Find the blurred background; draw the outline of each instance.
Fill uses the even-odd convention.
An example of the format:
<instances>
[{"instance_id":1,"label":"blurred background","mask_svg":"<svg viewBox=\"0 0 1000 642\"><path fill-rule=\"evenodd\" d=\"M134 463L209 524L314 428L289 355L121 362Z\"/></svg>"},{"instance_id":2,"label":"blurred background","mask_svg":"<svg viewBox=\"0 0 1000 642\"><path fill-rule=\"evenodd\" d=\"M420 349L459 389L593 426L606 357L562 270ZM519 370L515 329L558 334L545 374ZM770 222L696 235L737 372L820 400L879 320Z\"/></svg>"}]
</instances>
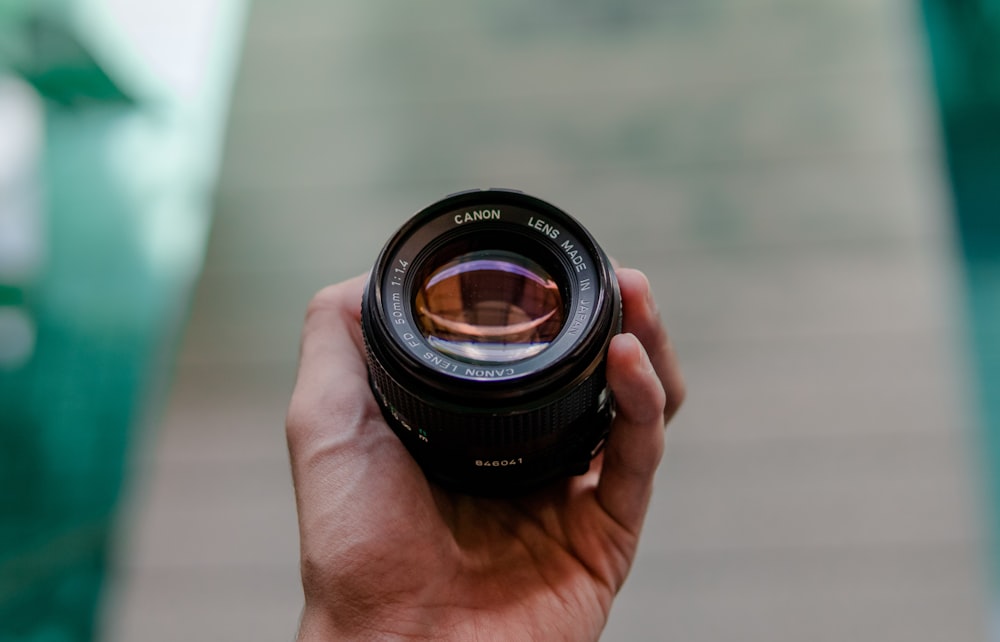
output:
<instances>
[{"instance_id":1,"label":"blurred background","mask_svg":"<svg viewBox=\"0 0 1000 642\"><path fill-rule=\"evenodd\" d=\"M551 201L579 218L611 254L649 274L688 379L689 400L668 431L668 446L636 565L612 612L604 640L888 641L1000 640L991 621L995 594L1000 402L1000 4L993 0L550 0L383 2L191 0L1 0L0 5L0 640L291 640L302 603L294 506L283 431L304 308L316 289L367 270L384 242L411 213L447 193L472 187L513 186Z\"/></svg>"}]
</instances>

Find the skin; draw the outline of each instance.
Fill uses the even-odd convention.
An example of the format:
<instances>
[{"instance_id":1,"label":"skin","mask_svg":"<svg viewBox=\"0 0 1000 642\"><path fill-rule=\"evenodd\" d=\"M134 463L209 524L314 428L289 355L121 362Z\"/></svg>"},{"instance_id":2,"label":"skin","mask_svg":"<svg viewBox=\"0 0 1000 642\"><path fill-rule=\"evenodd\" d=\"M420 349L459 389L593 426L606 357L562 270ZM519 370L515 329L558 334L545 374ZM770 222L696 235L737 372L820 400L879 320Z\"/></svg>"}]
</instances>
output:
<instances>
[{"instance_id":1,"label":"skin","mask_svg":"<svg viewBox=\"0 0 1000 642\"><path fill-rule=\"evenodd\" d=\"M511 499L484 499L451 493L429 483L383 419L368 386L360 322L363 276L323 289L310 303L303 332L300 366L286 425L299 518L302 577L305 601L298 640L596 640L605 626L613 600L625 580L633 561L664 446L664 427L684 399L684 384L644 275L636 270L618 269L623 299L623 331L609 347L607 377L617 400L617 413L605 451L593 461L588 474L556 483L533 495Z\"/></svg>"}]
</instances>

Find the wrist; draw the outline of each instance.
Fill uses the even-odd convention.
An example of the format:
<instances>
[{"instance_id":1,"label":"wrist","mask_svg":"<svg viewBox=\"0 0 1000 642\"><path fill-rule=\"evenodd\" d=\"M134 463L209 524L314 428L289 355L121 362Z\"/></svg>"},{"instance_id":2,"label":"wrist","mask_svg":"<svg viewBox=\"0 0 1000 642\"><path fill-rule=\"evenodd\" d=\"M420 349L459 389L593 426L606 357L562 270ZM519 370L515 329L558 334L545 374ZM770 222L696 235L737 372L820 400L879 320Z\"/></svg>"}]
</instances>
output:
<instances>
[{"instance_id":1,"label":"wrist","mask_svg":"<svg viewBox=\"0 0 1000 642\"><path fill-rule=\"evenodd\" d=\"M419 642L425 640L440 640L447 639L438 626L434 626L415 618L403 617L393 617L385 613L352 617L347 613L348 609L337 615L333 615L326 609L313 609L307 606L304 610L300 621L297 642L365 641L404 640L408 642Z\"/></svg>"}]
</instances>

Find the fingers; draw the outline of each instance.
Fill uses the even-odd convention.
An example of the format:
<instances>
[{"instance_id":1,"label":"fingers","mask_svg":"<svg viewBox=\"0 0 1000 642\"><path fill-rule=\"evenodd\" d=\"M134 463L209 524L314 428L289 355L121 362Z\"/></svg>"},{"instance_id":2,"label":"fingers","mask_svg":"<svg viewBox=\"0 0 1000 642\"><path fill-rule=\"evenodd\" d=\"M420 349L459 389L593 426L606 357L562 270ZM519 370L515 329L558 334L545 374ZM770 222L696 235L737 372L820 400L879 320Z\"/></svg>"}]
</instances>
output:
<instances>
[{"instance_id":1,"label":"fingers","mask_svg":"<svg viewBox=\"0 0 1000 642\"><path fill-rule=\"evenodd\" d=\"M606 446L597 492L599 500L606 511L628 530L636 534L641 527L652 491L655 472L663 453L665 424L675 413L685 397L685 389L673 348L662 324L646 276L637 270L621 268L616 270L622 294L624 334L614 338L608 352L607 379L617 401L617 415Z\"/></svg>"},{"instance_id":2,"label":"fingers","mask_svg":"<svg viewBox=\"0 0 1000 642\"><path fill-rule=\"evenodd\" d=\"M633 269L621 268L616 271L622 293L623 305L623 331L634 334L644 347L664 388L666 399L663 411L665 420L669 420L676 412L685 397L685 387L677 361L675 352L660 318L659 312L653 298L648 279L642 272Z\"/></svg>"},{"instance_id":3,"label":"fingers","mask_svg":"<svg viewBox=\"0 0 1000 642\"><path fill-rule=\"evenodd\" d=\"M360 400L366 399L368 394L366 369L360 333L360 305L365 278L361 276L326 288L318 293L309 304L302 335L299 369L288 417L287 426L290 446L307 437L310 427L329 424L329 415L358 414L363 410ZM347 420L335 423L349 425Z\"/></svg>"},{"instance_id":4,"label":"fingers","mask_svg":"<svg viewBox=\"0 0 1000 642\"><path fill-rule=\"evenodd\" d=\"M622 334L613 339L608 351L607 378L617 402L617 414L609 436L597 490L598 500L606 511L621 525L631 533L637 534L641 526L652 491L654 475L663 453L664 441L664 410L666 395L654 367L638 339L633 334Z\"/></svg>"},{"instance_id":5,"label":"fingers","mask_svg":"<svg viewBox=\"0 0 1000 642\"><path fill-rule=\"evenodd\" d=\"M299 379L307 378L327 382L332 381L328 369L331 359L338 362L349 362L343 356L345 350L357 350L356 335L360 330L360 312L365 276L359 276L325 288L314 296L307 310L303 331L300 358ZM359 371L364 372L363 362L356 365L362 366Z\"/></svg>"}]
</instances>

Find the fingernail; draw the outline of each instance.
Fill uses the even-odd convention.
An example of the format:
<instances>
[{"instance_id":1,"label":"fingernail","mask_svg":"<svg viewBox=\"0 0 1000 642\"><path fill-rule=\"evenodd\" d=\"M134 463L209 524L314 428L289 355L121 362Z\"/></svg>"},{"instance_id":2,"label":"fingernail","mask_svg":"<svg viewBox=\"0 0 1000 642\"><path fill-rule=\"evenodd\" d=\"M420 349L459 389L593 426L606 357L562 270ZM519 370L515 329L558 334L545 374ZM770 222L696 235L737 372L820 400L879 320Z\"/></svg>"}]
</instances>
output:
<instances>
[{"instance_id":1,"label":"fingernail","mask_svg":"<svg viewBox=\"0 0 1000 642\"><path fill-rule=\"evenodd\" d=\"M637 365L642 372L647 374L655 372L654 367L649 358L643 346L636 336L631 335L638 353L638 361Z\"/></svg>"},{"instance_id":2,"label":"fingernail","mask_svg":"<svg viewBox=\"0 0 1000 642\"><path fill-rule=\"evenodd\" d=\"M655 314L658 310L653 291L651 285L647 278L646 287L645 302L648 309Z\"/></svg>"},{"instance_id":3,"label":"fingernail","mask_svg":"<svg viewBox=\"0 0 1000 642\"><path fill-rule=\"evenodd\" d=\"M647 303L653 303L653 293L651 284L647 278L645 283L646 287L646 299Z\"/></svg>"}]
</instances>

